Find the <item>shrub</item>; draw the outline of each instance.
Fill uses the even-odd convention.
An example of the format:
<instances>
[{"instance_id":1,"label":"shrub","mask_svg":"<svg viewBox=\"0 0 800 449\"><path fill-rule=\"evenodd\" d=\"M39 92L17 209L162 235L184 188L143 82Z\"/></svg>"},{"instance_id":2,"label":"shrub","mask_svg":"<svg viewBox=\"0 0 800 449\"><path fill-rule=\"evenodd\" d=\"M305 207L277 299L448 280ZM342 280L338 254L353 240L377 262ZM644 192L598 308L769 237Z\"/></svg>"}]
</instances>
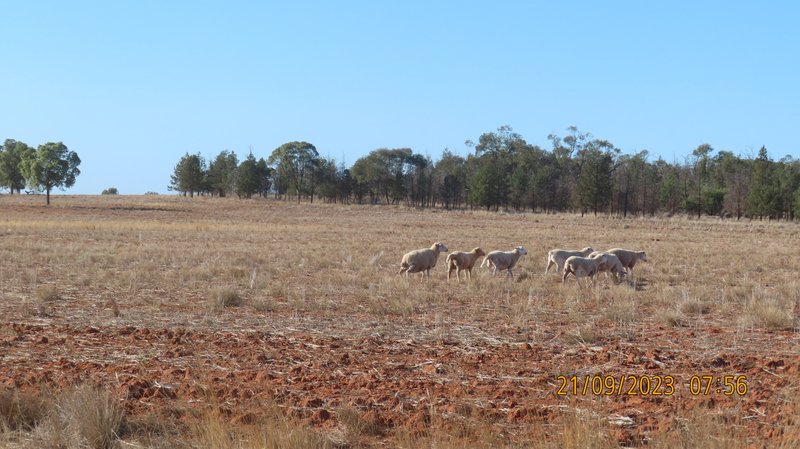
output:
<instances>
[{"instance_id":1,"label":"shrub","mask_svg":"<svg viewBox=\"0 0 800 449\"><path fill-rule=\"evenodd\" d=\"M105 189L100 193L103 195L117 195L118 193L118 189L115 187L112 187Z\"/></svg>"}]
</instances>

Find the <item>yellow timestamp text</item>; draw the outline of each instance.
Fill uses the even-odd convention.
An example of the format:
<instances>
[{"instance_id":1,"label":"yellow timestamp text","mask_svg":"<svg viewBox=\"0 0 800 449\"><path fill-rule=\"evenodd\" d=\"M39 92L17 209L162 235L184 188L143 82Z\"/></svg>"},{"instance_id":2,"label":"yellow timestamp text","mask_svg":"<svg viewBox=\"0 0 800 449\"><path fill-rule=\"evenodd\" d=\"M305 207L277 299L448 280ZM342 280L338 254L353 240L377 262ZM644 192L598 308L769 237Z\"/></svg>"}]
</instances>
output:
<instances>
[{"instance_id":1,"label":"yellow timestamp text","mask_svg":"<svg viewBox=\"0 0 800 449\"><path fill-rule=\"evenodd\" d=\"M726 375L722 376L706 375L692 375L686 384L674 375L600 375L570 376L560 375L555 378L559 386L555 395L564 396L570 395L577 396L621 396L625 395L648 396L674 396L679 386L687 386L689 394L698 396L702 395L721 394L727 396L743 396L748 392L747 375Z\"/></svg>"}]
</instances>

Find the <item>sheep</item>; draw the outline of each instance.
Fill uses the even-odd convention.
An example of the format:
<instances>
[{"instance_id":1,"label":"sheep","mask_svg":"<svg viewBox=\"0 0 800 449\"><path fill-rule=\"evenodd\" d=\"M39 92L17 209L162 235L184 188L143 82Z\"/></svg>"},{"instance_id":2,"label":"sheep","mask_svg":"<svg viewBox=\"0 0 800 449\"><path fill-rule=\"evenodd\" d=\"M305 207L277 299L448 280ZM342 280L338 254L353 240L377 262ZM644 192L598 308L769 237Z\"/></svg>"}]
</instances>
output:
<instances>
[{"instance_id":1,"label":"sheep","mask_svg":"<svg viewBox=\"0 0 800 449\"><path fill-rule=\"evenodd\" d=\"M554 249L549 251L547 257L547 264L545 272L546 274L548 272L551 265L556 265L557 269L556 274L562 271L567 258L574 256L586 257L595 250L590 247L586 247L581 250L570 250Z\"/></svg>"},{"instance_id":2,"label":"sheep","mask_svg":"<svg viewBox=\"0 0 800 449\"><path fill-rule=\"evenodd\" d=\"M603 272L610 273L614 278L615 282L620 283L625 273L624 267L616 255L605 252L598 251L594 251L587 257L595 259L604 256L604 258L598 266L598 273Z\"/></svg>"},{"instance_id":3,"label":"sheep","mask_svg":"<svg viewBox=\"0 0 800 449\"><path fill-rule=\"evenodd\" d=\"M491 267L495 276L498 271L507 270L507 277L514 277L512 270L520 257L527 254L527 252L523 246L517 246L514 250L508 251L493 251L487 254L482 262L481 266Z\"/></svg>"},{"instance_id":4,"label":"sheep","mask_svg":"<svg viewBox=\"0 0 800 449\"><path fill-rule=\"evenodd\" d=\"M623 267L627 270L628 274L633 275L633 268L639 260L646 262L647 260L645 251L638 251L615 248L605 252L616 255L620 261Z\"/></svg>"},{"instance_id":5,"label":"sheep","mask_svg":"<svg viewBox=\"0 0 800 449\"><path fill-rule=\"evenodd\" d=\"M400 270L398 274L405 274L407 278L409 273L422 272L423 279L427 273L428 280L430 278L430 271L436 264L439 254L448 251L447 246L440 242L435 242L430 248L415 250L407 253L402 257Z\"/></svg>"},{"instance_id":6,"label":"sheep","mask_svg":"<svg viewBox=\"0 0 800 449\"><path fill-rule=\"evenodd\" d=\"M570 256L564 263L562 282L564 285L569 274L573 274L579 287L582 287L580 280L581 277L591 277L591 285L594 286L597 273L600 265L607 262L607 258L604 254L600 254L596 257L592 258L577 256Z\"/></svg>"},{"instance_id":7,"label":"sheep","mask_svg":"<svg viewBox=\"0 0 800 449\"><path fill-rule=\"evenodd\" d=\"M471 280L471 271L478 258L487 254L479 247L475 247L471 252L451 252L446 258L446 264L448 269L447 278L449 282L451 273L455 269L457 273L457 278L460 282L460 272L465 270L465 280L468 276Z\"/></svg>"}]
</instances>

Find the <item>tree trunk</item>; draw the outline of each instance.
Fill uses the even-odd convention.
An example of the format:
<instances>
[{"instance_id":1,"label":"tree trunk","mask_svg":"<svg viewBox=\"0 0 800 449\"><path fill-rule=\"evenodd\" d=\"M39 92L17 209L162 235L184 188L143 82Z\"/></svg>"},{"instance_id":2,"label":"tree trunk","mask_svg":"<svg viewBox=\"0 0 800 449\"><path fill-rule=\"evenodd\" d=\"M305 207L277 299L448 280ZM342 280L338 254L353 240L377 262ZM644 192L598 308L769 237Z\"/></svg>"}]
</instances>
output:
<instances>
[{"instance_id":1,"label":"tree trunk","mask_svg":"<svg viewBox=\"0 0 800 449\"><path fill-rule=\"evenodd\" d=\"M50 205L50 187L47 187L46 190L46 204L49 205Z\"/></svg>"}]
</instances>

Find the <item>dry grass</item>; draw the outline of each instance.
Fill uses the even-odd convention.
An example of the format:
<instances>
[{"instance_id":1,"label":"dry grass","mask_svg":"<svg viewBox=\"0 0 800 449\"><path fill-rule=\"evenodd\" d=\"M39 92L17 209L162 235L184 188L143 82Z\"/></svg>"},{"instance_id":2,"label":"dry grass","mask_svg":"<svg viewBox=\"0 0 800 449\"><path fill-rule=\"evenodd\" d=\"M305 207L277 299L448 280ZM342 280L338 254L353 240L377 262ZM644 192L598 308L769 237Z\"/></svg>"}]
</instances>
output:
<instances>
[{"instance_id":1,"label":"dry grass","mask_svg":"<svg viewBox=\"0 0 800 449\"><path fill-rule=\"evenodd\" d=\"M65 197L48 210L30 198L1 196L0 201L0 289L2 293L0 341L15 338L7 323L32 322L38 325L105 326L168 329L183 327L210 331L300 333L358 339L377 335L387 341L406 341L457 348L456 353L474 354L494 345L536 344L555 352L523 354L531 369L516 376L582 369L614 370L637 348L669 351L684 364L667 360L657 374L671 374L680 367L687 374L701 374L709 353L743 354L759 360L767 356L789 360L798 358L796 305L800 259L793 254L800 245L800 227L794 224L664 218L623 220L565 215L496 214L332 205L157 196L139 197ZM376 426L351 408L333 412L340 428L310 431L310 426L273 417L266 427L299 439L272 442L258 430L229 428L223 416L206 416L204 426L186 431L196 447L376 447L384 438L401 447L616 447L603 414L560 414L527 433L528 423L514 427L503 412L480 420L433 411L427 426L417 433ZM427 246L441 240L453 250L508 250L522 243L529 251L516 268L517 280L509 281L476 267L471 282L447 282L443 256L428 281L397 276L399 258L408 250ZM636 265L636 284L614 284L601 278L593 289L562 285L557 274L543 274L547 250L557 247L580 248L589 245L597 249L620 247L646 250L650 261ZM13 394L0 400L6 433L50 426L66 435L89 434L92 421L102 447L113 447L119 427L112 409L94 418L76 418L66 399L59 405L63 418L42 421L39 407L26 411ZM662 406L676 422L665 435L648 434L655 447L712 447L716 440L737 447L725 434L743 438L740 426L756 423L713 414L679 415L667 400ZM552 399L552 391L541 389L531 393L532 408ZM93 437L83 436L49 446L90 445ZM594 361L586 347L604 350L608 358ZM72 400L98 411L103 406L85 398ZM538 445L540 436L556 428L558 437ZM595 398L577 398L571 409L582 409ZM446 382L469 382L450 372ZM157 352L136 359L144 366ZM773 347L778 337L785 345ZM796 388L782 384L779 391ZM770 377L753 382L773 382Z\"/></svg>"},{"instance_id":2,"label":"dry grass","mask_svg":"<svg viewBox=\"0 0 800 449\"><path fill-rule=\"evenodd\" d=\"M211 309L217 311L230 307L238 307L244 304L244 301L242 297L235 289L228 287L222 287L213 290L211 293L210 304Z\"/></svg>"}]
</instances>

